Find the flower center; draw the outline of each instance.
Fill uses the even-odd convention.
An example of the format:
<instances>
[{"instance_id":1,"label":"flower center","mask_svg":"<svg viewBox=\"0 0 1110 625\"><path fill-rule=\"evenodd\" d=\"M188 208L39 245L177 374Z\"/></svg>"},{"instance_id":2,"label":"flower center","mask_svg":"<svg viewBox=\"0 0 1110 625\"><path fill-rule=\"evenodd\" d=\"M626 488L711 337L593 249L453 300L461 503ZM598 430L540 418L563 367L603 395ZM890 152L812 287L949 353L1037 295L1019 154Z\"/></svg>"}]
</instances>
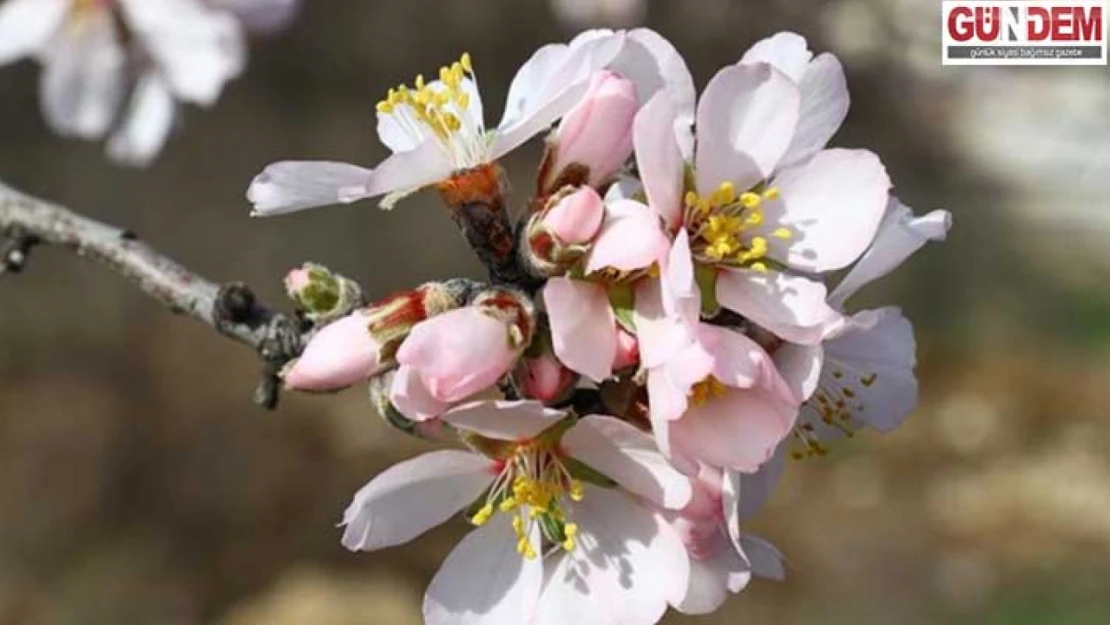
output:
<instances>
[{"instance_id":1,"label":"flower center","mask_svg":"<svg viewBox=\"0 0 1110 625\"><path fill-rule=\"evenodd\" d=\"M857 430L857 424L852 420L855 415L866 409L859 397L859 393L844 381L847 374L841 368L833 368L830 379L823 376L819 387L805 405L826 426L838 430L846 436L853 437ZM825 456L828 450L818 439L815 422L805 419L794 428L794 435L801 445L801 449L792 452L792 456L796 459ZM878 374L873 372L868 374L858 376L858 382L862 390L872 387L878 379ZM804 410L803 415L809 412Z\"/></svg>"},{"instance_id":2,"label":"flower center","mask_svg":"<svg viewBox=\"0 0 1110 625\"><path fill-rule=\"evenodd\" d=\"M696 407L701 406L713 399L723 396L726 392L727 386L712 375L710 375L703 380L693 385L689 394L689 399L691 404Z\"/></svg>"},{"instance_id":3,"label":"flower center","mask_svg":"<svg viewBox=\"0 0 1110 625\"><path fill-rule=\"evenodd\" d=\"M484 123L471 111L471 98L478 98L477 83L469 53L464 53L459 60L439 69L439 79L426 83L423 75L416 75L412 87L403 84L389 90L385 98L376 104L377 113L391 117L403 131L418 142L429 137L436 139L460 169L481 164L485 160Z\"/></svg>"},{"instance_id":4,"label":"flower center","mask_svg":"<svg viewBox=\"0 0 1110 625\"><path fill-rule=\"evenodd\" d=\"M582 482L572 477L563 463L555 445L542 439L536 439L514 445L487 495L485 503L471 519L475 525L483 525L498 511L513 516L512 523L517 539L517 551L528 560L537 556L529 538L537 523L543 539L568 551L575 548L578 526L569 520L567 500L580 501L584 493Z\"/></svg>"},{"instance_id":5,"label":"flower center","mask_svg":"<svg viewBox=\"0 0 1110 625\"><path fill-rule=\"evenodd\" d=\"M702 196L694 191L687 192L684 199L685 222L690 233L695 255L705 262L745 267L758 271L767 271L768 242L765 236L749 235L750 231L764 224L763 201L778 199L778 189L772 186L758 193L753 190L738 194L731 182L725 182L707 196ZM788 239L793 235L788 228L778 228L771 235L777 238Z\"/></svg>"}]
</instances>

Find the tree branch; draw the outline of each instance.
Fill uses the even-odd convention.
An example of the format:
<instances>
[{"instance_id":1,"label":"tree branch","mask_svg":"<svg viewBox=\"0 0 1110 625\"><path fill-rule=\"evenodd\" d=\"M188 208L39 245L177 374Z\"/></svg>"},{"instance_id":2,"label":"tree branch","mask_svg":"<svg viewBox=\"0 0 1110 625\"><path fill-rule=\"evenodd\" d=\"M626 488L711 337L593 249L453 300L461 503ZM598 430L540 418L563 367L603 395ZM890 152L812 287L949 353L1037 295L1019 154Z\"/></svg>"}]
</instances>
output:
<instances>
[{"instance_id":1,"label":"tree branch","mask_svg":"<svg viewBox=\"0 0 1110 625\"><path fill-rule=\"evenodd\" d=\"M23 270L32 247L39 244L61 247L106 266L176 313L186 315L255 350L263 361L263 375L254 397L255 402L267 408L276 407L280 386L278 372L286 363L300 354L309 330L301 320L261 304L249 288L237 283L218 285L192 272L139 240L134 233L116 228L79 215L68 209L18 192L0 183L0 275Z\"/></svg>"}]
</instances>

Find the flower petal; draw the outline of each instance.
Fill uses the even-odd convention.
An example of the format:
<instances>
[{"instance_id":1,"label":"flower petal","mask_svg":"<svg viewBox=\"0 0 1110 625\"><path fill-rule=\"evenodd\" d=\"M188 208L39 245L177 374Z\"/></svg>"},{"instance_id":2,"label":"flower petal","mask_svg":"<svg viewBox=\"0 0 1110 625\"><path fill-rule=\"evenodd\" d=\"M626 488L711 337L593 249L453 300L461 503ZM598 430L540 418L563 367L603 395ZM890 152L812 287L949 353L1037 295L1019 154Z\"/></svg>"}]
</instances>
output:
<instances>
[{"instance_id":1,"label":"flower petal","mask_svg":"<svg viewBox=\"0 0 1110 625\"><path fill-rule=\"evenodd\" d=\"M288 213L304 209L351 201L368 196L364 193L347 195L351 189L364 189L372 171L350 164L325 161L285 161L272 164L254 178L247 192L247 198L253 205L253 215L266 216Z\"/></svg>"},{"instance_id":2,"label":"flower petal","mask_svg":"<svg viewBox=\"0 0 1110 625\"><path fill-rule=\"evenodd\" d=\"M637 168L644 185L649 206L662 218L667 229L672 230L678 226L681 220L684 173L684 162L675 133L676 115L675 107L668 92L659 92L640 109L634 120L633 135Z\"/></svg>"},{"instance_id":3,"label":"flower petal","mask_svg":"<svg viewBox=\"0 0 1110 625\"><path fill-rule=\"evenodd\" d=\"M407 542L442 523L477 499L493 480L492 461L476 454L455 450L442 450L427 453L394 465L379 475L358 491L344 515L343 546L352 551L370 551Z\"/></svg>"},{"instance_id":4,"label":"flower petal","mask_svg":"<svg viewBox=\"0 0 1110 625\"><path fill-rule=\"evenodd\" d=\"M917 382L914 372L915 360L915 343L912 325L896 307L877 309L877 320L871 327L864 329L852 328L825 343L826 360L820 383L822 388L835 390L838 396L848 393L841 389L851 389L852 399L846 403L854 421L885 432L895 429L910 415L916 406L918 393Z\"/></svg>"},{"instance_id":5,"label":"flower petal","mask_svg":"<svg viewBox=\"0 0 1110 625\"><path fill-rule=\"evenodd\" d=\"M648 28L637 28L628 32L624 47L610 68L622 75L636 82L641 102L647 102L660 92L666 92L674 105L676 122L686 127L693 123L696 95L693 78L682 56L670 42L658 33Z\"/></svg>"},{"instance_id":6,"label":"flower petal","mask_svg":"<svg viewBox=\"0 0 1110 625\"><path fill-rule=\"evenodd\" d=\"M647 369L661 366L693 341L696 322L691 322L684 318L670 314L665 309L663 298L663 283L658 279L643 279L635 286L635 305L633 315L642 366Z\"/></svg>"},{"instance_id":7,"label":"flower petal","mask_svg":"<svg viewBox=\"0 0 1110 625\"><path fill-rule=\"evenodd\" d=\"M894 270L928 241L944 241L951 226L951 213L943 210L935 210L921 217L914 216L912 210L901 203L897 198L891 197L887 205L886 214L870 247L831 293L829 300L832 305L839 308L862 287Z\"/></svg>"},{"instance_id":8,"label":"flower petal","mask_svg":"<svg viewBox=\"0 0 1110 625\"><path fill-rule=\"evenodd\" d=\"M0 65L4 65L23 57L33 55L43 50L57 31L61 28L71 6L71 0L8 0L0 6Z\"/></svg>"},{"instance_id":9,"label":"flower petal","mask_svg":"<svg viewBox=\"0 0 1110 625\"><path fill-rule=\"evenodd\" d=\"M745 270L730 270L719 273L717 284L717 298L722 305L767 329L787 341L804 344L814 345L843 325L844 319L838 312L829 307L825 300L826 290L823 284L805 277L793 276L774 271L760 272Z\"/></svg>"},{"instance_id":10,"label":"flower petal","mask_svg":"<svg viewBox=\"0 0 1110 625\"><path fill-rule=\"evenodd\" d=\"M145 48L162 69L174 93L181 99L204 106L213 105L225 83L240 74L245 67L246 55L246 42L241 28L233 15L191 0L120 0L121 4L131 29L143 43Z\"/></svg>"},{"instance_id":11,"label":"flower petal","mask_svg":"<svg viewBox=\"0 0 1110 625\"><path fill-rule=\"evenodd\" d=\"M167 84L161 75L155 72L147 72L139 80L134 89L124 121L111 137L107 148L109 157L118 162L133 166L146 166L159 154L176 120L177 106Z\"/></svg>"},{"instance_id":12,"label":"flower petal","mask_svg":"<svg viewBox=\"0 0 1110 625\"><path fill-rule=\"evenodd\" d=\"M786 76L767 64L760 63L752 65L744 64L727 67L716 74L706 87L697 111L698 142L695 163L698 191L708 194L725 182L732 182L736 189L746 189L769 177L792 140L799 117L800 98L797 86Z\"/></svg>"},{"instance_id":13,"label":"flower petal","mask_svg":"<svg viewBox=\"0 0 1110 625\"><path fill-rule=\"evenodd\" d=\"M633 200L617 200L606 205L609 213L587 257L585 272L590 273L609 267L622 271L629 271L646 268L661 260L669 249L670 243L662 229L658 215L647 206Z\"/></svg>"},{"instance_id":14,"label":"flower petal","mask_svg":"<svg viewBox=\"0 0 1110 625\"><path fill-rule=\"evenodd\" d=\"M754 472L773 455L775 448L791 431L797 415L796 408L780 400L771 393L758 389L744 390L728 388L723 396L713 398L698 406L692 406L683 417L671 424L671 444L708 465L744 472Z\"/></svg>"},{"instance_id":15,"label":"flower petal","mask_svg":"<svg viewBox=\"0 0 1110 625\"><path fill-rule=\"evenodd\" d=\"M756 536L745 534L740 540L743 551L750 564L752 573L759 577L783 582L786 578L786 562L782 553L770 543Z\"/></svg>"},{"instance_id":16,"label":"flower petal","mask_svg":"<svg viewBox=\"0 0 1110 625\"><path fill-rule=\"evenodd\" d=\"M772 182L780 191L780 199L764 203L764 231L769 232L780 227L790 228L792 235L787 239L770 236L771 256L802 272L822 272L843 268L860 256L874 238L886 207L891 182L885 169L876 155L866 150L831 149L820 152L804 164L780 172Z\"/></svg>"},{"instance_id":17,"label":"flower petal","mask_svg":"<svg viewBox=\"0 0 1110 625\"><path fill-rule=\"evenodd\" d=\"M516 441L532 437L553 425L564 416L563 412L547 408L540 402L527 400L517 401L485 400L461 405L443 414L441 419L455 427L472 432L488 438L511 441Z\"/></svg>"},{"instance_id":18,"label":"flower petal","mask_svg":"<svg viewBox=\"0 0 1110 625\"><path fill-rule=\"evenodd\" d=\"M809 399L817 388L824 357L824 351L822 345L802 345L791 343L785 343L776 350L774 356L775 365L781 373L792 393L802 401Z\"/></svg>"},{"instance_id":19,"label":"flower petal","mask_svg":"<svg viewBox=\"0 0 1110 625\"><path fill-rule=\"evenodd\" d=\"M684 592L689 578L689 559L679 537L659 515L635 503L619 492L586 485L584 499L575 506L574 517L580 529L576 548L557 556L546 579L532 625L611 625L615 623L644 624L656 623L666 610L668 602L676 602Z\"/></svg>"},{"instance_id":20,"label":"flower petal","mask_svg":"<svg viewBox=\"0 0 1110 625\"><path fill-rule=\"evenodd\" d=\"M352 188L344 202L348 202L367 197L398 193L407 194L450 177L455 168L447 153L436 139L429 138L410 150L392 154L380 163L364 182L364 188ZM392 202L388 198L382 202L382 207L388 209L393 207Z\"/></svg>"},{"instance_id":21,"label":"flower petal","mask_svg":"<svg viewBox=\"0 0 1110 625\"><path fill-rule=\"evenodd\" d=\"M691 615L700 615L712 613L722 606L730 592L738 592L744 588L751 575L748 562L734 549L727 539L722 536L720 539L723 544L712 557L700 560L690 557L690 574L685 596L674 605L677 611Z\"/></svg>"},{"instance_id":22,"label":"flower petal","mask_svg":"<svg viewBox=\"0 0 1110 625\"><path fill-rule=\"evenodd\" d=\"M798 126L793 139L780 164L780 168L803 161L824 148L843 122L849 110L850 101L847 83L842 66L835 56L825 53L810 62L799 84L801 100L801 109Z\"/></svg>"},{"instance_id":23,"label":"flower petal","mask_svg":"<svg viewBox=\"0 0 1110 625\"><path fill-rule=\"evenodd\" d=\"M692 493L690 480L674 469L659 450L651 436L625 422L608 416L592 415L583 418L563 436L562 445L569 455L606 475L631 492L667 509L680 509L688 503Z\"/></svg>"},{"instance_id":24,"label":"flower petal","mask_svg":"<svg viewBox=\"0 0 1110 625\"><path fill-rule=\"evenodd\" d=\"M389 400L398 411L408 419L419 422L430 420L440 416L448 409L450 403L437 400L425 386L418 372L413 367L401 365L395 372L390 388Z\"/></svg>"},{"instance_id":25,"label":"flower petal","mask_svg":"<svg viewBox=\"0 0 1110 625\"><path fill-rule=\"evenodd\" d=\"M543 562L540 557L526 559L517 554L517 540L511 528L509 515L499 514L464 538L449 555L433 579L425 595L423 607L424 622L428 625L484 625L504 623L527 623L534 611L543 581ZM541 552L539 525L533 523L529 539L536 554Z\"/></svg>"},{"instance_id":26,"label":"flower petal","mask_svg":"<svg viewBox=\"0 0 1110 625\"><path fill-rule=\"evenodd\" d=\"M553 345L556 356L570 369L599 382L611 376L613 363L617 350L617 338L616 321L605 288L599 284L561 277L549 279L543 290L543 301L549 317Z\"/></svg>"},{"instance_id":27,"label":"flower petal","mask_svg":"<svg viewBox=\"0 0 1110 625\"><path fill-rule=\"evenodd\" d=\"M801 35L787 31L783 31L759 41L754 44L745 52L740 62L749 64L768 63L795 82L799 84L813 55L808 49L806 39Z\"/></svg>"},{"instance_id":28,"label":"flower petal","mask_svg":"<svg viewBox=\"0 0 1110 625\"><path fill-rule=\"evenodd\" d=\"M125 55L118 38L112 15L104 11L91 12L83 21L66 23L57 37L45 52L45 69L41 77L40 92L45 119L51 130L60 135L89 139L98 139L106 133L116 117L124 92Z\"/></svg>"}]
</instances>

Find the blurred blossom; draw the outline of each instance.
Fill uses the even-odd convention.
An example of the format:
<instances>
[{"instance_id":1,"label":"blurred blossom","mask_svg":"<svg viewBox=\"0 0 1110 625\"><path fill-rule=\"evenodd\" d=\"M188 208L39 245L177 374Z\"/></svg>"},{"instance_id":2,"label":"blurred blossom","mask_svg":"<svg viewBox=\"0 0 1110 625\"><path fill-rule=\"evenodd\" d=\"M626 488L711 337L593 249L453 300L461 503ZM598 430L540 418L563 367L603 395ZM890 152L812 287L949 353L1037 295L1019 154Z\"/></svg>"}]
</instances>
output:
<instances>
[{"instance_id":1,"label":"blurred blossom","mask_svg":"<svg viewBox=\"0 0 1110 625\"><path fill-rule=\"evenodd\" d=\"M9 0L0 6L0 66L26 57L35 58L43 65L40 94L43 113L48 126L59 135L89 140L108 138L108 155L120 163L137 166L148 165L162 148L177 119L179 104L185 102L207 107L213 106L226 83L242 73L247 56L240 25L234 14L198 0Z\"/></svg>"},{"instance_id":2,"label":"blurred blossom","mask_svg":"<svg viewBox=\"0 0 1110 625\"><path fill-rule=\"evenodd\" d=\"M296 18L301 7L300 0L207 0L212 6L229 10L238 16L246 28L250 31L265 34L273 33L289 26L292 21Z\"/></svg>"}]
</instances>

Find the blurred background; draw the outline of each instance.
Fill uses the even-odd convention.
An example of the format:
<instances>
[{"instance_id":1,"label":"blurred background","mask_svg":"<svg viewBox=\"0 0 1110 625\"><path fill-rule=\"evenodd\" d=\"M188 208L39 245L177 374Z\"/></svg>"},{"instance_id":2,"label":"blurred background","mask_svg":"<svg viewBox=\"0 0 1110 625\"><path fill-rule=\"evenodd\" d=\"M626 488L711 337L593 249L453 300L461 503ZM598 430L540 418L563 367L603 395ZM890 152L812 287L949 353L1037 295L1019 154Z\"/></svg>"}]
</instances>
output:
<instances>
[{"instance_id":1,"label":"blurred background","mask_svg":"<svg viewBox=\"0 0 1110 625\"><path fill-rule=\"evenodd\" d=\"M492 118L517 67L540 43L567 38L583 27L649 25L671 39L685 55L699 85L758 39L784 28L805 34L814 50L835 52L846 66L854 106L834 145L874 148L884 159L902 199L921 213L941 206L953 212L956 225L947 243L924 248L902 271L869 289L857 304L895 303L904 307L918 329L922 406L906 426L892 435L864 434L835 447L826 459L794 462L770 507L749 529L777 543L792 563L787 583L758 582L716 614L698 619L671 615L667 623L886 624L1098 624L1110 622L1110 131L1110 75L1105 68L941 67L939 3L916 0L468 0L464 2L311 0L288 32L255 42L249 69L210 111L191 110L159 161L148 172L116 168L94 146L55 138L44 127L37 104L37 67L30 62L0 70L0 180L137 232L155 246L215 281L245 280L272 302L280 302L282 273L310 259L357 278L375 296L453 274L482 275L433 194L420 194L386 215L373 202L264 220L250 219L243 193L252 176L269 162L292 156L374 164L384 153L375 136L373 106L387 88L471 51ZM28 273L0 282L0 625L403 625L419 622L420 593L464 526L458 521L406 547L357 556L343 551L335 525L354 491L384 467L425 447L380 423L360 389L325 397L286 396L278 412L266 413L249 402L260 364L252 353L192 321L175 317L105 270L45 247L37 252ZM533 144L507 162L520 202L526 198L540 150Z\"/></svg>"}]
</instances>

